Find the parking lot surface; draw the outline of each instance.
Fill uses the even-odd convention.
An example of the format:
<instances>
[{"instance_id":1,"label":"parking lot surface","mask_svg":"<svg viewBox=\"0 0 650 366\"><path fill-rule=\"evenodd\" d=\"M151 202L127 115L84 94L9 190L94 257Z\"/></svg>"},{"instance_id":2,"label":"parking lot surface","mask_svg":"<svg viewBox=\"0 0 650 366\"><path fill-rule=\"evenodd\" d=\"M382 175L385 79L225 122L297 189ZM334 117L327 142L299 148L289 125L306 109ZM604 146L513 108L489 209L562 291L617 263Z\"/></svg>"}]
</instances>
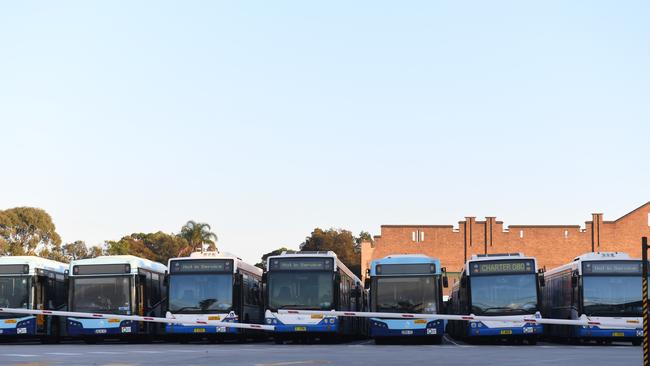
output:
<instances>
[{"instance_id":1,"label":"parking lot surface","mask_svg":"<svg viewBox=\"0 0 650 366\"><path fill-rule=\"evenodd\" d=\"M483 365L516 366L550 365L554 366L573 365L605 366L638 365L642 363L642 348L625 345L568 345L541 343L535 346L521 345L469 345L446 338L442 345L376 345L371 341L358 341L332 345L314 344L310 345L296 344L277 345L267 342L240 344L188 344L166 343L140 344L109 343L94 345L79 343L65 343L56 345L26 344L0 344L0 365L30 366L73 365L128 366L135 365L168 365L181 366L204 365L245 365L268 366L319 365L361 365L365 366L386 365Z\"/></svg>"}]
</instances>

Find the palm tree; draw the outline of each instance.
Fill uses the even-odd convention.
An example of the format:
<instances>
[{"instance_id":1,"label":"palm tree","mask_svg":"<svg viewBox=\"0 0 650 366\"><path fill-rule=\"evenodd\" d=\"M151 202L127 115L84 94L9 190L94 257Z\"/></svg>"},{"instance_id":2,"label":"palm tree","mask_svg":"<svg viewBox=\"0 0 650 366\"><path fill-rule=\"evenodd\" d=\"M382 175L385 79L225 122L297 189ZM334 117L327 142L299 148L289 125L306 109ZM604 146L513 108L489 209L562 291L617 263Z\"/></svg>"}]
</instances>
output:
<instances>
[{"instance_id":1,"label":"palm tree","mask_svg":"<svg viewBox=\"0 0 650 366\"><path fill-rule=\"evenodd\" d=\"M195 251L197 247L202 251L204 250L204 246L207 245L209 250L217 250L216 243L217 239L217 235L211 231L210 225L206 223L198 223L190 219L182 228L179 236L185 239L189 244L187 248L182 249L180 254L188 254L187 252Z\"/></svg>"}]
</instances>

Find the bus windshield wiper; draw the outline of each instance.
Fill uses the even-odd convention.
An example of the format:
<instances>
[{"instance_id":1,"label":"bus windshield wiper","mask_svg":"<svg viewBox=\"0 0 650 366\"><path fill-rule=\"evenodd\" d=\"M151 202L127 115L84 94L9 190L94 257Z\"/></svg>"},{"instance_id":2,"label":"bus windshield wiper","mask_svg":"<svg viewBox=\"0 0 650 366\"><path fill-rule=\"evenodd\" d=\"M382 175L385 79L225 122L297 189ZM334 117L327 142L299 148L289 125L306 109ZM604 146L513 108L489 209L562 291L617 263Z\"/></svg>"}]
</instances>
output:
<instances>
[{"instance_id":1,"label":"bus windshield wiper","mask_svg":"<svg viewBox=\"0 0 650 366\"><path fill-rule=\"evenodd\" d=\"M319 310L322 308L315 306L311 306L300 304L292 304L290 305L283 305L278 308L281 309L295 309L314 310Z\"/></svg>"},{"instance_id":2,"label":"bus windshield wiper","mask_svg":"<svg viewBox=\"0 0 650 366\"><path fill-rule=\"evenodd\" d=\"M186 310L202 310L201 308L194 306L186 306L179 309L172 310L169 312L176 313Z\"/></svg>"},{"instance_id":3,"label":"bus windshield wiper","mask_svg":"<svg viewBox=\"0 0 650 366\"><path fill-rule=\"evenodd\" d=\"M500 307L488 307L490 308L482 309L481 308L482 312L487 313L491 311L511 312L525 312L525 310L520 308Z\"/></svg>"}]
</instances>

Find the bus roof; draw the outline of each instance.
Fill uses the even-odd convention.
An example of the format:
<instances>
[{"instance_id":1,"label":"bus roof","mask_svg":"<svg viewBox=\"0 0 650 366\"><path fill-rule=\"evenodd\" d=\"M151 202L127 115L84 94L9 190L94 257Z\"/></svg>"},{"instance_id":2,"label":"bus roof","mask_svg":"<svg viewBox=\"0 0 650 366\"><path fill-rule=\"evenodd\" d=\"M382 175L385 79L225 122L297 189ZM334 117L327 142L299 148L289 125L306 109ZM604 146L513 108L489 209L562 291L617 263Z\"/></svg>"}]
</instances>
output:
<instances>
[{"instance_id":1,"label":"bus roof","mask_svg":"<svg viewBox=\"0 0 650 366\"><path fill-rule=\"evenodd\" d=\"M390 255L380 259L372 260L370 267L370 276L376 276L376 269L377 265L394 264L434 264L436 270L435 274L440 274L441 272L440 263L439 259L430 257L420 254L402 254L398 255Z\"/></svg>"},{"instance_id":2,"label":"bus roof","mask_svg":"<svg viewBox=\"0 0 650 366\"><path fill-rule=\"evenodd\" d=\"M335 252L331 251L303 251L301 252L283 252L279 255L271 256L267 258L267 271L270 266L270 260L277 258L302 258L300 257L333 258L334 260L334 272L337 268L352 278L355 282L359 284L361 283L360 279L339 260Z\"/></svg>"},{"instance_id":3,"label":"bus roof","mask_svg":"<svg viewBox=\"0 0 650 366\"><path fill-rule=\"evenodd\" d=\"M197 252L191 253L190 257L184 257L170 258L168 262L168 266L171 267L171 262L176 261L210 259L233 259L234 262L233 271L235 274L238 267L253 274L257 275L262 276L263 270L260 268L243 261L242 259L235 255L230 253L224 252L217 252L211 251L209 252Z\"/></svg>"},{"instance_id":4,"label":"bus roof","mask_svg":"<svg viewBox=\"0 0 650 366\"><path fill-rule=\"evenodd\" d=\"M159 273L166 273L167 268L164 264L131 255L116 255L112 256L101 256L94 258L75 260L70 263L70 275L73 276L73 265L85 265L108 264L129 264L131 268L131 274L137 274L139 268L150 270Z\"/></svg>"},{"instance_id":5,"label":"bus roof","mask_svg":"<svg viewBox=\"0 0 650 366\"><path fill-rule=\"evenodd\" d=\"M62 274L68 269L68 264L48 259L35 256L2 256L0 259L0 265L17 264L25 264L29 265L29 274L31 275L35 274L35 269L42 269L51 271Z\"/></svg>"},{"instance_id":6,"label":"bus roof","mask_svg":"<svg viewBox=\"0 0 650 366\"><path fill-rule=\"evenodd\" d=\"M629 261L640 261L640 259L631 258L627 253L621 252L589 252L576 257L575 257L573 261L547 271L544 274L545 276L552 275L556 273L562 272L568 269L577 270L580 275L582 272L582 262L587 261L610 261L614 260Z\"/></svg>"}]
</instances>

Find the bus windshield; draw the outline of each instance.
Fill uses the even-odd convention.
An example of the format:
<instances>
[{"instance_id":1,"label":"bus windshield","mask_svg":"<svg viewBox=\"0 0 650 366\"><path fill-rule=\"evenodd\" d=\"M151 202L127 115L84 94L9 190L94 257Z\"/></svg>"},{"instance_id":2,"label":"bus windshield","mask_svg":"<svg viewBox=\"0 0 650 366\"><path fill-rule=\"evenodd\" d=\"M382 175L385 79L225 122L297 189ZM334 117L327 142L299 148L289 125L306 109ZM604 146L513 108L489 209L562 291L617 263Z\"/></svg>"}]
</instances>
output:
<instances>
[{"instance_id":1,"label":"bus windshield","mask_svg":"<svg viewBox=\"0 0 650 366\"><path fill-rule=\"evenodd\" d=\"M380 277L376 278L374 305L374 311L383 312L393 312L422 313L431 314L436 313L438 288L435 280L436 278L432 276L419 276L415 277Z\"/></svg>"},{"instance_id":2,"label":"bus windshield","mask_svg":"<svg viewBox=\"0 0 650 366\"><path fill-rule=\"evenodd\" d=\"M173 313L202 313L219 311L222 312L228 312L232 309L233 278L231 273L225 274L205 274L179 274L170 276L169 291L169 311Z\"/></svg>"},{"instance_id":3,"label":"bus windshield","mask_svg":"<svg viewBox=\"0 0 650 366\"><path fill-rule=\"evenodd\" d=\"M333 308L333 272L323 271L293 271L291 272L269 272L268 279L269 309L276 310L282 308L286 309L321 310L328 310Z\"/></svg>"},{"instance_id":4,"label":"bus windshield","mask_svg":"<svg viewBox=\"0 0 650 366\"><path fill-rule=\"evenodd\" d=\"M29 300L30 278L27 276L13 276L9 277L0 277L0 307L17 308L29 308Z\"/></svg>"},{"instance_id":5,"label":"bus windshield","mask_svg":"<svg viewBox=\"0 0 650 366\"><path fill-rule=\"evenodd\" d=\"M642 281L640 276L583 276L583 287L584 313L589 316L642 316Z\"/></svg>"},{"instance_id":6,"label":"bus windshield","mask_svg":"<svg viewBox=\"0 0 650 366\"><path fill-rule=\"evenodd\" d=\"M72 295L72 311L89 312L131 315L130 296L131 281L129 276L103 276L101 277L87 277L73 278L71 287Z\"/></svg>"},{"instance_id":7,"label":"bus windshield","mask_svg":"<svg viewBox=\"0 0 650 366\"><path fill-rule=\"evenodd\" d=\"M472 310L473 314L498 315L531 314L537 312L537 296L536 275L531 274L505 275L500 275L471 276L471 294Z\"/></svg>"}]
</instances>

